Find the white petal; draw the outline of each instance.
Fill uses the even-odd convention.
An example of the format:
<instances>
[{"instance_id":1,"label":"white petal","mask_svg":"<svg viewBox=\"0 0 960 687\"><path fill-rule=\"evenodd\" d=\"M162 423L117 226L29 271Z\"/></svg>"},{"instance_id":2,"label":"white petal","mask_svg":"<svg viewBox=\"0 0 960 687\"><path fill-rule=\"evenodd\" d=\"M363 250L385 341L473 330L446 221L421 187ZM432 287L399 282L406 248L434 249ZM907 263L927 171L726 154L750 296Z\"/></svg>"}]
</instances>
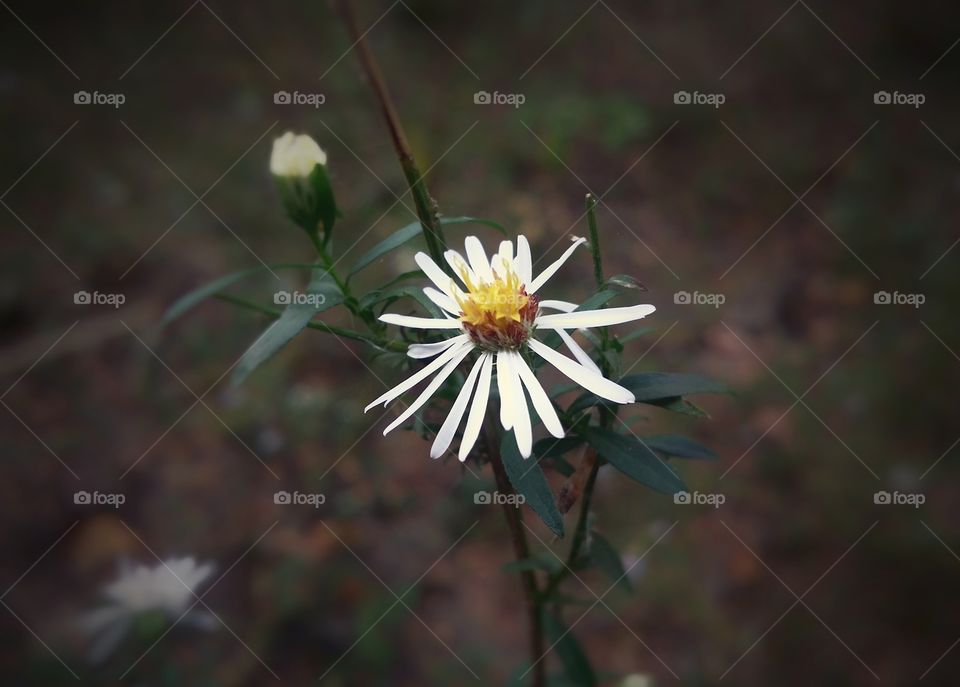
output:
<instances>
[{"instance_id":1,"label":"white petal","mask_svg":"<svg viewBox=\"0 0 960 687\"><path fill-rule=\"evenodd\" d=\"M435 304L442 309L454 315L459 316L461 312L460 308L454 300L445 294L431 287L425 287L423 290L424 294Z\"/></svg>"},{"instance_id":2,"label":"white petal","mask_svg":"<svg viewBox=\"0 0 960 687\"><path fill-rule=\"evenodd\" d=\"M452 277L448 275L424 252L418 252L415 256L415 261L420 268L439 290L454 299L457 295L462 295L462 291L457 287Z\"/></svg>"},{"instance_id":3,"label":"white petal","mask_svg":"<svg viewBox=\"0 0 960 687\"><path fill-rule=\"evenodd\" d=\"M629 390L594 372L550 348L541 342L531 338L527 341L531 349L569 378L595 394L609 400L619 403L634 403L635 397Z\"/></svg>"},{"instance_id":4,"label":"white petal","mask_svg":"<svg viewBox=\"0 0 960 687\"><path fill-rule=\"evenodd\" d=\"M492 353L482 353L481 358L483 364L478 381L458 453L458 457L461 462L465 461L475 443L478 436L485 416L491 382L493 363L494 357Z\"/></svg>"},{"instance_id":5,"label":"white petal","mask_svg":"<svg viewBox=\"0 0 960 687\"><path fill-rule=\"evenodd\" d=\"M512 396L510 405L511 411L514 415L512 425L518 448L523 458L528 458L532 451L532 434L531 421L518 370L516 357L519 355L515 352L508 352L510 358L509 375L509 392Z\"/></svg>"},{"instance_id":6,"label":"white petal","mask_svg":"<svg viewBox=\"0 0 960 687\"><path fill-rule=\"evenodd\" d=\"M463 350L468 350L474 346L469 341L463 340L458 345L454 345L449 348L441 355L422 369L376 399L365 407L364 412L381 403L385 405L414 386L434 372Z\"/></svg>"},{"instance_id":7,"label":"white petal","mask_svg":"<svg viewBox=\"0 0 960 687\"><path fill-rule=\"evenodd\" d=\"M440 342L421 344L412 344L408 347L407 354L410 358L419 359L432 357L442 352L453 345L467 340L468 336L465 334L451 338Z\"/></svg>"},{"instance_id":8,"label":"white petal","mask_svg":"<svg viewBox=\"0 0 960 687\"><path fill-rule=\"evenodd\" d=\"M527 289L527 294L533 294L563 265L575 249L580 245L586 242L586 238L580 238L575 241L564 253L560 258L549 266L534 279L529 285Z\"/></svg>"},{"instance_id":9,"label":"white petal","mask_svg":"<svg viewBox=\"0 0 960 687\"><path fill-rule=\"evenodd\" d=\"M510 406L512 399L509 382L509 357L508 352L504 350L497 351L496 359L497 373L496 377L500 401L500 420L502 425L505 430L511 429L513 425L513 414Z\"/></svg>"},{"instance_id":10,"label":"white petal","mask_svg":"<svg viewBox=\"0 0 960 687\"><path fill-rule=\"evenodd\" d=\"M499 246L498 255L509 263L513 261L513 247L512 242L508 240L503 240Z\"/></svg>"},{"instance_id":11,"label":"white petal","mask_svg":"<svg viewBox=\"0 0 960 687\"><path fill-rule=\"evenodd\" d=\"M578 343L574 340L572 336L562 329L553 329L560 337L573 354L579 363L592 370L598 374L602 374L600 369Z\"/></svg>"},{"instance_id":12,"label":"white petal","mask_svg":"<svg viewBox=\"0 0 960 687\"><path fill-rule=\"evenodd\" d=\"M465 240L465 247L470 265L474 273L483 281L488 283L493 281L493 275L491 270L490 263L479 240L474 236L468 236Z\"/></svg>"},{"instance_id":13,"label":"white petal","mask_svg":"<svg viewBox=\"0 0 960 687\"><path fill-rule=\"evenodd\" d=\"M557 310L563 312L573 312L578 306L577 304L570 302L558 300L548 300L550 299L540 301L539 306L542 308Z\"/></svg>"},{"instance_id":14,"label":"white petal","mask_svg":"<svg viewBox=\"0 0 960 687\"><path fill-rule=\"evenodd\" d=\"M607 309L545 315L537 318L535 325L550 328L585 328L607 326L642 319L656 310L654 305L637 305L633 306Z\"/></svg>"},{"instance_id":15,"label":"white petal","mask_svg":"<svg viewBox=\"0 0 960 687\"><path fill-rule=\"evenodd\" d=\"M458 278L466 285L463 281L463 273L466 272L467 278L475 284L479 281L476 274L461 254L455 250L449 249L444 254L444 256Z\"/></svg>"},{"instance_id":16,"label":"white petal","mask_svg":"<svg viewBox=\"0 0 960 687\"><path fill-rule=\"evenodd\" d=\"M399 415L383 432L384 436L408 419L411 415L424 405L440 386L472 349L472 346L464 346L446 364L435 376L408 408Z\"/></svg>"},{"instance_id":17,"label":"white petal","mask_svg":"<svg viewBox=\"0 0 960 687\"><path fill-rule=\"evenodd\" d=\"M465 412L479 372L483 363L482 355L476 362L470 372L463 386L457 396L448 414L438 432L430 452L431 458L438 458L448 449L456 433Z\"/></svg>"},{"instance_id":18,"label":"white petal","mask_svg":"<svg viewBox=\"0 0 960 687\"><path fill-rule=\"evenodd\" d=\"M520 354L515 352L512 359L513 363L537 413L543 422L550 434L557 438L565 437L565 433L556 411L543 388Z\"/></svg>"},{"instance_id":19,"label":"white petal","mask_svg":"<svg viewBox=\"0 0 960 687\"><path fill-rule=\"evenodd\" d=\"M530 248L525 236L518 234L517 241L517 250L514 262L514 267L517 274L525 285L530 283L532 276L532 264Z\"/></svg>"},{"instance_id":20,"label":"white petal","mask_svg":"<svg viewBox=\"0 0 960 687\"><path fill-rule=\"evenodd\" d=\"M378 318L385 323L411 328L426 329L461 329L461 324L459 319L449 318L427 318L387 313Z\"/></svg>"}]
</instances>

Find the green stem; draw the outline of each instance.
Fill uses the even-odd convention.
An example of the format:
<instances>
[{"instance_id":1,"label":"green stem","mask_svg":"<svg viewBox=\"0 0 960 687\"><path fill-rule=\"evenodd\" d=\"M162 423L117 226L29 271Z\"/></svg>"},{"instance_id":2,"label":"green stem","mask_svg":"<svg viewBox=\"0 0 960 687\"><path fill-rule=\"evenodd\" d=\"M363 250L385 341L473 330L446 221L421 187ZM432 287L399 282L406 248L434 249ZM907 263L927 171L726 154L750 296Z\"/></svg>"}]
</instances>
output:
<instances>
[{"instance_id":1,"label":"green stem","mask_svg":"<svg viewBox=\"0 0 960 687\"><path fill-rule=\"evenodd\" d=\"M358 332L327 324L320 321L312 320L305 325L309 328L332 334L341 337L363 342L378 348L395 352L406 352L408 344L398 341L392 341L368 336ZM215 298L265 315L275 320L282 315L282 311L278 309L269 307L228 294L217 294Z\"/></svg>"},{"instance_id":2,"label":"green stem","mask_svg":"<svg viewBox=\"0 0 960 687\"><path fill-rule=\"evenodd\" d=\"M586 194L586 208L590 238L590 242L593 259L594 275L596 283L598 289L602 288L605 282L603 274L599 235L595 213L597 201L591 193Z\"/></svg>"}]
</instances>

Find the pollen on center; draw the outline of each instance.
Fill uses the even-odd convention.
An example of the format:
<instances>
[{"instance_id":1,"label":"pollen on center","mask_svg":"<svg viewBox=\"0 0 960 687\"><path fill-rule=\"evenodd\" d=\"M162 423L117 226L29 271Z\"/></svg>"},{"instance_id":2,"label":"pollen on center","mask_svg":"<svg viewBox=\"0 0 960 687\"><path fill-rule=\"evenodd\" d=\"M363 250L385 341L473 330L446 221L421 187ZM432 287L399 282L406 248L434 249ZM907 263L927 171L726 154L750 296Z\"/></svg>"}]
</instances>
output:
<instances>
[{"instance_id":1,"label":"pollen on center","mask_svg":"<svg viewBox=\"0 0 960 687\"><path fill-rule=\"evenodd\" d=\"M467 332L478 345L490 349L515 348L527 340L537 313L539 300L536 296L528 295L522 282L509 266L501 264L493 273L493 280L488 282L474 281L466 269L461 269L460 275L468 290L456 299L461 311L461 319Z\"/></svg>"}]
</instances>

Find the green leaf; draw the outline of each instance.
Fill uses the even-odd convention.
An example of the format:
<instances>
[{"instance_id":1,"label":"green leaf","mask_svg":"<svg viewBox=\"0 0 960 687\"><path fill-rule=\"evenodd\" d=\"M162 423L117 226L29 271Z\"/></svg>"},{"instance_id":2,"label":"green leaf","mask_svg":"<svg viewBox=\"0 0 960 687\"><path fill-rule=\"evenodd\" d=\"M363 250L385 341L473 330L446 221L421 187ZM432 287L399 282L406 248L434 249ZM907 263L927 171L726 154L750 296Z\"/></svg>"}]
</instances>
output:
<instances>
[{"instance_id":1,"label":"green leaf","mask_svg":"<svg viewBox=\"0 0 960 687\"><path fill-rule=\"evenodd\" d=\"M360 257L350 270L349 277L353 275L371 264L386 254L421 234L422 230L420 221L418 220L401 228L374 246ZM506 234L506 230L499 224L490 220L464 216L459 217L441 217L439 221L443 225L449 225L471 223L483 224L497 229L502 233Z\"/></svg>"},{"instance_id":2,"label":"green leaf","mask_svg":"<svg viewBox=\"0 0 960 687\"><path fill-rule=\"evenodd\" d=\"M222 276L207 283L189 292L175 301L168 309L161 320L161 327L166 326L196 306L204 300L221 292L228 287L250 276L275 270L302 268L315 270L326 269L319 265L310 263L285 263L280 264L250 268Z\"/></svg>"},{"instance_id":3,"label":"green leaf","mask_svg":"<svg viewBox=\"0 0 960 687\"><path fill-rule=\"evenodd\" d=\"M594 687L598 684L592 667L585 653L571 631L553 614L544 611L543 616L544 628L548 641L557 653L572 684L582 687Z\"/></svg>"},{"instance_id":4,"label":"green leaf","mask_svg":"<svg viewBox=\"0 0 960 687\"><path fill-rule=\"evenodd\" d=\"M501 455L503 464L510 482L517 493L524 496L528 505L534 510L548 527L560 538L564 535L563 519L557 508L555 500L542 470L534 458L524 460L519 451L513 431L503 433L501 443Z\"/></svg>"},{"instance_id":5,"label":"green leaf","mask_svg":"<svg viewBox=\"0 0 960 687\"><path fill-rule=\"evenodd\" d=\"M717 459L717 454L707 447L687 437L676 435L663 435L659 436L647 437L643 439L647 446L664 454L680 458L712 460Z\"/></svg>"},{"instance_id":6,"label":"green leaf","mask_svg":"<svg viewBox=\"0 0 960 687\"><path fill-rule=\"evenodd\" d=\"M707 393L719 394L724 393L729 393L729 389L726 385L695 374L650 372L631 375L623 378L618 382L633 392L637 400L648 400Z\"/></svg>"},{"instance_id":7,"label":"green leaf","mask_svg":"<svg viewBox=\"0 0 960 687\"><path fill-rule=\"evenodd\" d=\"M653 332L657 330L657 327L643 327L626 334L627 335L617 337L622 344L636 339L640 337Z\"/></svg>"},{"instance_id":8,"label":"green leaf","mask_svg":"<svg viewBox=\"0 0 960 687\"><path fill-rule=\"evenodd\" d=\"M583 435L599 455L624 474L638 482L660 493L671 494L686 490L684 483L666 462L638 438L619 434L611 430L597 427L589 427L582 430Z\"/></svg>"},{"instance_id":9,"label":"green leaf","mask_svg":"<svg viewBox=\"0 0 960 687\"><path fill-rule=\"evenodd\" d=\"M633 592L632 585L627 575L620 555L607 539L594 530L591 533L590 559L592 563L603 572L621 589L627 592Z\"/></svg>"},{"instance_id":10,"label":"green leaf","mask_svg":"<svg viewBox=\"0 0 960 687\"><path fill-rule=\"evenodd\" d=\"M631 375L621 378L618 383L633 393L637 402L650 403L694 394L713 393L729 393L728 386L695 374L650 372ZM576 412L602 402L600 398L592 394L588 393L581 396L573 402L567 412Z\"/></svg>"},{"instance_id":11,"label":"green leaf","mask_svg":"<svg viewBox=\"0 0 960 687\"><path fill-rule=\"evenodd\" d=\"M621 274L608 278L605 283L608 286L626 290L626 289L630 289L642 291L647 291L647 288L635 278L629 275L624 274Z\"/></svg>"},{"instance_id":12,"label":"green leaf","mask_svg":"<svg viewBox=\"0 0 960 687\"><path fill-rule=\"evenodd\" d=\"M335 282L327 272L320 272L312 278L306 290L306 294L323 298L319 301L289 304L279 318L273 322L251 345L240 360L232 376L232 383L238 384L244 381L251 372L285 345L304 329L316 314L342 302L343 298Z\"/></svg>"},{"instance_id":13,"label":"green leaf","mask_svg":"<svg viewBox=\"0 0 960 687\"><path fill-rule=\"evenodd\" d=\"M669 411L701 418L710 418L709 414L705 411L691 402L679 397L670 397L672 398L661 399L645 402L646 404L657 406Z\"/></svg>"},{"instance_id":14,"label":"green leaf","mask_svg":"<svg viewBox=\"0 0 960 687\"><path fill-rule=\"evenodd\" d=\"M404 285L381 291L373 291L362 299L358 306L360 310L367 310L380 303L384 303L384 309L397 300L404 298L412 298L433 317L443 317L443 312L424 294L422 286Z\"/></svg>"},{"instance_id":15,"label":"green leaf","mask_svg":"<svg viewBox=\"0 0 960 687\"><path fill-rule=\"evenodd\" d=\"M546 458L550 458L563 455L580 445L584 442L583 438L578 436L566 436L562 438L546 437L537 441L533 446L532 454L536 459Z\"/></svg>"},{"instance_id":16,"label":"green leaf","mask_svg":"<svg viewBox=\"0 0 960 687\"><path fill-rule=\"evenodd\" d=\"M572 435L558 439L553 437L546 437L534 443L531 456L539 461L543 460L547 461L547 467L551 467L567 478L574 473L576 469L562 456L582 444L584 440L580 436Z\"/></svg>"}]
</instances>

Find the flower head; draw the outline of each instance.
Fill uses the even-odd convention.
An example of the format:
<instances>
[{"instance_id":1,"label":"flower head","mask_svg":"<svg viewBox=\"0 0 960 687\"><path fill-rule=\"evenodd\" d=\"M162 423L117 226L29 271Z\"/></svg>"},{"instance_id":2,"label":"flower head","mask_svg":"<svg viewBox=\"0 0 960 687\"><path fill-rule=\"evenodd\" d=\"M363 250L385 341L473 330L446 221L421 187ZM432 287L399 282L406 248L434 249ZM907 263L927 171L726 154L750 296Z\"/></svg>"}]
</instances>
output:
<instances>
[{"instance_id":1,"label":"flower head","mask_svg":"<svg viewBox=\"0 0 960 687\"><path fill-rule=\"evenodd\" d=\"M144 565L124 566L118 577L104 588L104 595L108 600L107 604L83 616L80 620L80 626L92 635L100 635L100 639L92 654L98 659L102 658L118 644L132 621L142 614L153 611L160 611L168 621L175 622L183 619L205 629L210 629L212 618L203 613L191 611L190 607L197 597L196 591L214 572L214 565L210 563L198 565L193 557L168 559L152 567Z\"/></svg>"},{"instance_id":2,"label":"flower head","mask_svg":"<svg viewBox=\"0 0 960 687\"><path fill-rule=\"evenodd\" d=\"M273 174L280 177L308 177L317 165L327 165L327 155L309 135L297 135L289 131L274 140L270 161L270 169Z\"/></svg>"},{"instance_id":3,"label":"flower head","mask_svg":"<svg viewBox=\"0 0 960 687\"><path fill-rule=\"evenodd\" d=\"M496 254L488 258L478 238L471 236L465 239L466 258L456 251L448 250L444 257L460 282L450 277L425 253L418 253L414 260L435 286L423 289L426 296L445 312L441 319L387 314L380 317L385 322L412 328L451 330L460 332L442 342L410 345L408 355L413 358L435 358L428 365L368 405L366 411L380 403L386 404L434 374L433 379L400 416L385 429L384 434L399 426L421 407L474 349L480 352L431 448L431 456L437 458L449 448L465 414L467 418L458 454L460 461L465 460L477 439L485 413L494 369L500 402L500 421L504 429L514 431L520 453L528 458L532 450L532 432L528 398L547 430L557 438L565 435L554 406L525 359L527 350L538 355L572 380L598 396L617 403L633 403L633 393L605 377L567 330L607 326L640 319L656 310L651 304L580 312L576 304L557 300L541 300L536 293L586 239L576 239L560 258L534 278L529 243L521 234L514 247L511 241L502 241ZM532 336L539 329L555 331L573 355L572 359L554 350Z\"/></svg>"}]
</instances>

